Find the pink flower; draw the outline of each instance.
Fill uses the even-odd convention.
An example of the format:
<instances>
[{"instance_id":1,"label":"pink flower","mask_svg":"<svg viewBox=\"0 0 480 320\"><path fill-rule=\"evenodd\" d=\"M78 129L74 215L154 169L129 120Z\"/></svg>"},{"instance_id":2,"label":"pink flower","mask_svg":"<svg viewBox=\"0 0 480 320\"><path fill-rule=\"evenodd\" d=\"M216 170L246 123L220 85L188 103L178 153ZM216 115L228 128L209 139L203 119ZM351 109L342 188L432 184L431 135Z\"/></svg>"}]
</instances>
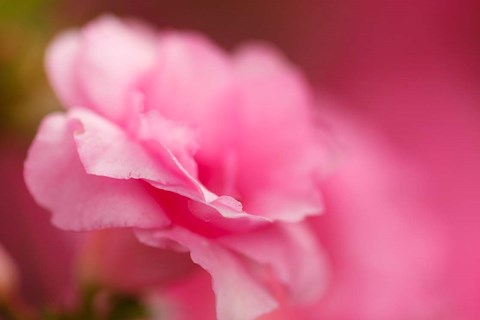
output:
<instances>
[{"instance_id":1,"label":"pink flower","mask_svg":"<svg viewBox=\"0 0 480 320\"><path fill-rule=\"evenodd\" d=\"M324 270L322 253L310 229L301 221L322 211L322 202L318 188L323 152L312 119L310 94L301 74L272 48L258 44L245 46L229 56L200 35L187 32L157 33L136 23L103 16L80 31L68 32L57 38L47 52L46 63L49 79L68 112L52 114L44 120L30 150L25 166L25 177L30 190L38 202L52 211L54 224L63 229L86 230L117 228L132 228L140 240L153 246L190 252L191 259L211 274L217 302L216 312L219 319L253 319L276 308L277 302L265 275L265 265L272 269L277 281L286 286L290 298L296 301L306 301L317 297L323 285Z\"/></svg>"}]
</instances>

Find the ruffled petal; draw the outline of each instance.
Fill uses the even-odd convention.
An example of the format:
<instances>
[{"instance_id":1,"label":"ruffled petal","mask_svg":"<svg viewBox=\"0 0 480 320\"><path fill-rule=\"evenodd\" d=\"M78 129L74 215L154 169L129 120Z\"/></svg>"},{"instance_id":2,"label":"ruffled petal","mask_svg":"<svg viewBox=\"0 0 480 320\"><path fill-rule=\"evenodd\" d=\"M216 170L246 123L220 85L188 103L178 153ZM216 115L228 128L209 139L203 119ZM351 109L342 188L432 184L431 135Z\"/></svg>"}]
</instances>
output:
<instances>
[{"instance_id":1,"label":"ruffled petal","mask_svg":"<svg viewBox=\"0 0 480 320\"><path fill-rule=\"evenodd\" d=\"M156 38L154 32L133 22L119 20L111 16L102 16L82 30L80 40L82 44L79 56L78 78L82 88L90 101L91 108L112 120L117 121L127 120L130 112L129 108L132 91L136 90L154 63L156 55Z\"/></svg>"},{"instance_id":2,"label":"ruffled petal","mask_svg":"<svg viewBox=\"0 0 480 320\"><path fill-rule=\"evenodd\" d=\"M173 282L172 284L162 289L158 301L161 305L160 313L162 320L191 320L193 315L195 315L195 320L209 320L216 319L215 300L215 295L212 288L210 275L205 270L201 269L193 275L180 281Z\"/></svg>"},{"instance_id":3,"label":"ruffled petal","mask_svg":"<svg viewBox=\"0 0 480 320\"><path fill-rule=\"evenodd\" d=\"M180 228L174 228L169 230L147 232L143 231L138 232L138 237L145 243L154 246L164 246L165 241L174 241L187 248L190 252L192 260L206 270L212 276L212 284L216 297L216 311L218 320L252 320L262 315L271 311L278 306L274 299L248 272L240 259L226 249L206 239Z\"/></svg>"},{"instance_id":4,"label":"ruffled petal","mask_svg":"<svg viewBox=\"0 0 480 320\"><path fill-rule=\"evenodd\" d=\"M159 189L175 193L193 200L190 212L204 220L230 230L244 230L269 223L268 219L247 214L242 209L241 203L228 196L218 196L208 190L196 179L189 174L170 150L158 143L155 154L149 153L143 145L114 124L103 118L86 110L71 110L70 118L74 125L78 128L75 137L80 157L87 172L91 174L119 179L141 179L146 181L152 186Z\"/></svg>"},{"instance_id":5,"label":"ruffled petal","mask_svg":"<svg viewBox=\"0 0 480 320\"><path fill-rule=\"evenodd\" d=\"M47 48L45 59L45 66L47 75L52 86L59 99L62 103L64 107L69 108L81 106L86 107L90 104L79 87L78 80L76 74L76 69L78 61L78 55L81 43L79 33L75 31L69 31L63 33L56 37L51 45Z\"/></svg>"},{"instance_id":6,"label":"ruffled petal","mask_svg":"<svg viewBox=\"0 0 480 320\"><path fill-rule=\"evenodd\" d=\"M49 209L53 212L53 223L62 228L73 230L85 230L118 227L141 227L146 228L163 227L169 224L169 220L152 197L145 192L144 185L139 181L126 181L91 175L86 172L78 156L72 130L67 116L59 114L54 114L45 118L31 147L25 165L25 177L27 185L38 203Z\"/></svg>"},{"instance_id":7,"label":"ruffled petal","mask_svg":"<svg viewBox=\"0 0 480 320\"><path fill-rule=\"evenodd\" d=\"M171 151L174 156L192 177L197 177L197 165L193 157L198 149L198 144L195 131L192 127L182 122L175 121L165 118L157 110L153 110L139 116L138 122L136 130L136 134L143 143L148 145L153 152L163 154L165 148Z\"/></svg>"},{"instance_id":8,"label":"ruffled petal","mask_svg":"<svg viewBox=\"0 0 480 320\"><path fill-rule=\"evenodd\" d=\"M279 281L289 289L289 293L294 302L307 303L319 298L326 285L327 276L326 261L318 242L310 229L304 224L279 224L244 234L223 237L218 241L225 246L262 264L269 265L275 273Z\"/></svg>"},{"instance_id":9,"label":"ruffled petal","mask_svg":"<svg viewBox=\"0 0 480 320\"><path fill-rule=\"evenodd\" d=\"M77 145L79 156L86 171L90 174L118 179L142 179L153 181L171 191L183 194L194 194L195 186L186 178L169 157L164 155L155 157L137 140L112 122L90 111L77 109L69 112L69 123L76 131L74 138Z\"/></svg>"},{"instance_id":10,"label":"ruffled petal","mask_svg":"<svg viewBox=\"0 0 480 320\"><path fill-rule=\"evenodd\" d=\"M247 211L274 219L290 222L297 222L307 216L319 214L324 209L317 182L322 162L320 144L316 142L310 107L313 103L309 93L308 86L298 71L273 49L262 45L251 45L238 51L234 57L235 72L241 89L241 105L238 110L238 156L241 160L238 164L237 185Z\"/></svg>"},{"instance_id":11,"label":"ruffled petal","mask_svg":"<svg viewBox=\"0 0 480 320\"><path fill-rule=\"evenodd\" d=\"M157 63L148 84L145 89L147 108L156 110L169 119L195 125L201 147L197 158L210 163L217 160L231 143L232 121L236 121L233 113L236 101L233 73L227 55L207 39L198 34L192 33L170 32L162 35L159 41Z\"/></svg>"}]
</instances>

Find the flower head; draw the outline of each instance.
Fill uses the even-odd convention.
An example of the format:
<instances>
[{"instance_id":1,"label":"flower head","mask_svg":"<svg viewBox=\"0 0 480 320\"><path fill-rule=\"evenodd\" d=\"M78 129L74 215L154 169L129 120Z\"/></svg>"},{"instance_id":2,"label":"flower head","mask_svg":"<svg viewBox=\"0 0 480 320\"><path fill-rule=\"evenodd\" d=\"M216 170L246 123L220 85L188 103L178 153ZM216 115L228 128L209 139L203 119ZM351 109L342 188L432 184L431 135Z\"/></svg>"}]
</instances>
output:
<instances>
[{"instance_id":1,"label":"flower head","mask_svg":"<svg viewBox=\"0 0 480 320\"><path fill-rule=\"evenodd\" d=\"M317 295L323 281L323 260L318 244L303 220L322 211L318 180L322 172L322 150L312 118L312 103L308 87L299 72L271 47L259 44L248 45L229 55L197 33L171 31L158 33L136 23L107 16L98 19L79 31L68 32L58 37L47 52L46 63L49 80L68 112L49 115L42 123L25 165L25 177L30 190L38 202L52 211L54 224L64 229L85 230L131 227L142 242L158 247L189 251L193 261L211 273L217 300L218 319L252 319L276 307L275 299L258 267L269 266L273 271L276 280L285 285L294 300L307 300Z\"/></svg>"}]
</instances>

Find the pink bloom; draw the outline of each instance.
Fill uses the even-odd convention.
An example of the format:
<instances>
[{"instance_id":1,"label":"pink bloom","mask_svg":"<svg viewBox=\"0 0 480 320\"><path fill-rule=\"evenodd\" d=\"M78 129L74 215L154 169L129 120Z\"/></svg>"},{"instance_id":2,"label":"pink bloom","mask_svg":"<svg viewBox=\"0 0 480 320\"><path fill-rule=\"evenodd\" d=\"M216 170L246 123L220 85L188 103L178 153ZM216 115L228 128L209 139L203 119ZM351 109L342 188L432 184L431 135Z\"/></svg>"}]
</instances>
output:
<instances>
[{"instance_id":1,"label":"pink bloom","mask_svg":"<svg viewBox=\"0 0 480 320\"><path fill-rule=\"evenodd\" d=\"M50 115L43 121L25 164L25 177L30 190L38 202L53 212L53 224L68 230L90 230L114 228L132 228L141 241L157 247L190 251L191 259L211 274L217 302L216 312L219 319L253 319L275 308L278 304L261 267L267 266L273 270L276 280L286 286L290 298L298 302L314 299L322 289L324 273L322 253L309 227L302 222L308 216L318 215L323 209L318 187L323 153L312 121L310 92L299 72L271 48L259 44L243 47L230 57L199 34L184 32L167 32L158 34L141 25L104 16L80 31L68 32L57 38L47 53L46 65L49 79L68 112Z\"/></svg>"}]
</instances>

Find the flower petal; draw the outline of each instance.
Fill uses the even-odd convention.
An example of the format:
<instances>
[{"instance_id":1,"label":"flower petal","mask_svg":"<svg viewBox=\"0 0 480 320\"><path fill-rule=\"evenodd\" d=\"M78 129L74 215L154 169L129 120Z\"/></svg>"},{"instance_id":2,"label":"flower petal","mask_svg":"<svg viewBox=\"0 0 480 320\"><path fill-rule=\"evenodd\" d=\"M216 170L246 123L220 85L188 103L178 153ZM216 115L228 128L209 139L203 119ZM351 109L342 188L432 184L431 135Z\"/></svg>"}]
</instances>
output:
<instances>
[{"instance_id":1,"label":"flower petal","mask_svg":"<svg viewBox=\"0 0 480 320\"><path fill-rule=\"evenodd\" d=\"M208 190L197 180L186 171L169 149L158 143L155 156L151 155L142 144L130 137L122 130L114 124L86 110L71 110L70 117L79 130L75 136L80 158L87 172L91 174L119 179L143 179L155 188L179 194L192 200L197 203L190 212L205 220L217 224L223 228L234 230L249 228L269 223L268 219L247 214L243 211L240 203L231 197L223 196L219 197Z\"/></svg>"},{"instance_id":2,"label":"flower petal","mask_svg":"<svg viewBox=\"0 0 480 320\"><path fill-rule=\"evenodd\" d=\"M142 179L153 181L172 191L184 194L194 193L195 186L186 178L168 156L155 157L144 148L141 143L121 128L104 118L90 111L77 109L69 112L70 125L75 127L76 131L74 138L77 145L79 156L86 171L90 174L118 179Z\"/></svg>"},{"instance_id":3,"label":"flower petal","mask_svg":"<svg viewBox=\"0 0 480 320\"><path fill-rule=\"evenodd\" d=\"M98 229L112 227L141 227L145 228L160 227L168 225L169 221L153 198L145 192L144 187L140 181L126 181L91 175L86 172L78 156L72 130L68 124L68 119L65 115L54 114L47 117L43 122L29 152L25 165L25 177L28 187L38 203L53 211L53 223L62 228L73 230L81 230Z\"/></svg>"},{"instance_id":4,"label":"flower petal","mask_svg":"<svg viewBox=\"0 0 480 320\"><path fill-rule=\"evenodd\" d=\"M165 148L171 151L174 156L192 177L197 177L197 165L193 157L198 148L198 144L195 132L191 127L186 124L165 118L155 110L140 115L136 129L138 138L148 146L153 152L163 154Z\"/></svg>"},{"instance_id":5,"label":"flower petal","mask_svg":"<svg viewBox=\"0 0 480 320\"><path fill-rule=\"evenodd\" d=\"M231 249L252 259L257 262L271 266L279 280L289 288L289 292L292 298L296 302L311 302L319 297L326 285L327 272L325 258L317 240L310 229L304 224L279 224L248 233L224 237L219 240L222 244Z\"/></svg>"},{"instance_id":6,"label":"flower petal","mask_svg":"<svg viewBox=\"0 0 480 320\"><path fill-rule=\"evenodd\" d=\"M82 45L78 60L78 78L83 90L90 100L91 108L115 121L127 120L130 94L141 82L146 75L148 70L153 66L156 54L156 40L153 32L132 22L119 20L111 16L102 16L82 30L81 37Z\"/></svg>"},{"instance_id":7,"label":"flower petal","mask_svg":"<svg viewBox=\"0 0 480 320\"><path fill-rule=\"evenodd\" d=\"M45 58L45 65L48 78L54 90L64 107L69 108L81 106L86 107L89 105L88 100L82 92L79 87L75 72L80 48L80 37L78 32L72 31L68 31L61 34L55 38L52 44L48 47Z\"/></svg>"},{"instance_id":8,"label":"flower petal","mask_svg":"<svg viewBox=\"0 0 480 320\"><path fill-rule=\"evenodd\" d=\"M322 165L320 144L314 140L315 134L310 107L312 103L307 84L296 69L288 64L282 56L272 49L261 45L251 45L238 51L235 57L235 70L241 89L241 106L238 111L240 125L238 155L241 159L238 170L238 185L246 211L289 222L301 221L305 216L318 214L322 211L323 206L316 180Z\"/></svg>"},{"instance_id":9,"label":"flower petal","mask_svg":"<svg viewBox=\"0 0 480 320\"><path fill-rule=\"evenodd\" d=\"M231 134L232 128L230 120L235 120L232 113L235 107L235 91L233 74L226 54L201 35L193 33L170 32L162 35L159 42L157 64L148 85L145 89L147 108L156 110L169 119L194 124L198 133L200 149L197 158L207 161L215 161L231 143Z\"/></svg>"},{"instance_id":10,"label":"flower petal","mask_svg":"<svg viewBox=\"0 0 480 320\"><path fill-rule=\"evenodd\" d=\"M173 228L173 229L154 232L138 232L139 239L147 244L154 246L163 246L166 240L174 241L187 248L190 252L192 260L206 270L211 275L213 288L217 301L216 305L217 317L220 320L252 320L276 308L277 304L273 298L262 286L257 283L247 271L241 261L233 254L224 248L206 239L180 228Z\"/></svg>"}]
</instances>

